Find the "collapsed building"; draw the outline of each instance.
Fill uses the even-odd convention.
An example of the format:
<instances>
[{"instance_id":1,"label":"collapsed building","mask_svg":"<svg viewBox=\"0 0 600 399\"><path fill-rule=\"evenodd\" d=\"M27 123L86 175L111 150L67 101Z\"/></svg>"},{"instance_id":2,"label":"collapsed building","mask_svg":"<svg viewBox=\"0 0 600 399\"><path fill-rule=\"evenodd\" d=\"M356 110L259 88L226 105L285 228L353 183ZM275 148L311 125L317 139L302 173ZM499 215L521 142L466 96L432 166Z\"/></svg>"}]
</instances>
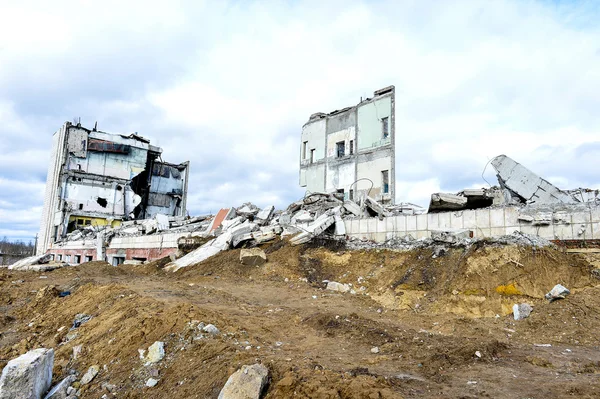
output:
<instances>
[{"instance_id":1,"label":"collapsed building","mask_svg":"<svg viewBox=\"0 0 600 399\"><path fill-rule=\"evenodd\" d=\"M52 249L58 251L66 242L122 226L127 221L142 220L156 218L164 221L169 217L183 217L186 213L186 203L189 169L189 162L174 164L162 161L162 148L151 145L149 141L136 133L125 135L108 133L83 127L80 123L74 124L67 122L53 135L50 166L48 170L37 254L41 255ZM76 262L95 259L104 259L103 254L80 253L76 257Z\"/></svg>"},{"instance_id":2,"label":"collapsed building","mask_svg":"<svg viewBox=\"0 0 600 399\"><path fill-rule=\"evenodd\" d=\"M394 85L375 91L372 98L361 99L359 104L326 114L321 112L312 114L302 129L299 179L301 187L306 187L307 193L341 193L346 200L360 201L368 196L382 203L393 204L395 197L395 90Z\"/></svg>"}]
</instances>

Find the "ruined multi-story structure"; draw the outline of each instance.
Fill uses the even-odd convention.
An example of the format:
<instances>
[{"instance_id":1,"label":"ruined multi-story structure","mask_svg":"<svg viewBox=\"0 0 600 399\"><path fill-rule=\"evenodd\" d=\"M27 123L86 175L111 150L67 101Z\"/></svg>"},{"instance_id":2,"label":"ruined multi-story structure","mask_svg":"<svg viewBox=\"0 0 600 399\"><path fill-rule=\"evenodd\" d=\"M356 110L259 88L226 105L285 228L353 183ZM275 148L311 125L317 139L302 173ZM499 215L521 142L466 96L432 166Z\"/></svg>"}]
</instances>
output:
<instances>
[{"instance_id":1,"label":"ruined multi-story structure","mask_svg":"<svg viewBox=\"0 0 600 399\"><path fill-rule=\"evenodd\" d=\"M123 135L106 133L67 122L54 134L39 236L38 254L43 254L56 242L61 240L69 233L79 228L104 226L117 227L125 220L148 219L160 214L171 216L183 216L186 212L186 202L189 168L189 162L174 164L163 162L161 157L162 149L151 145L150 141L136 134Z\"/></svg>"},{"instance_id":2,"label":"ruined multi-story structure","mask_svg":"<svg viewBox=\"0 0 600 399\"><path fill-rule=\"evenodd\" d=\"M342 193L346 199L359 200L367 195L383 203L394 203L395 193L395 89L393 85L374 92L374 96L360 101L357 105L328 113L316 113L311 115L308 122L303 126L301 143L300 166L300 185L310 192Z\"/></svg>"}]
</instances>

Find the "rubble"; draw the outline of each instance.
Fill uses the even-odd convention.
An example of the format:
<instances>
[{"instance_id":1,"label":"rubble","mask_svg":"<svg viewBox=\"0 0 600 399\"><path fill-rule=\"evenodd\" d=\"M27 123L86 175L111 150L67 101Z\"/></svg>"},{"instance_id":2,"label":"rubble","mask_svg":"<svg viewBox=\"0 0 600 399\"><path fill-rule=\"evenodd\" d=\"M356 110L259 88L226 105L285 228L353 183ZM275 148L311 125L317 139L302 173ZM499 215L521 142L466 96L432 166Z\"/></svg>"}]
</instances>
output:
<instances>
[{"instance_id":1,"label":"rubble","mask_svg":"<svg viewBox=\"0 0 600 399\"><path fill-rule=\"evenodd\" d=\"M558 299L563 299L568 295L570 294L570 290L560 284L556 284L552 289L552 290L545 295L545 298L552 302Z\"/></svg>"},{"instance_id":2,"label":"rubble","mask_svg":"<svg viewBox=\"0 0 600 399\"><path fill-rule=\"evenodd\" d=\"M252 248L248 249L242 249L240 253L240 260L242 264L247 265L258 266L264 264L267 260L266 255L262 249L258 248Z\"/></svg>"},{"instance_id":3,"label":"rubble","mask_svg":"<svg viewBox=\"0 0 600 399\"><path fill-rule=\"evenodd\" d=\"M341 292L348 292L351 290L351 286L348 284L343 284L338 282L332 281L328 281L327 284L326 289L329 290Z\"/></svg>"},{"instance_id":4,"label":"rubble","mask_svg":"<svg viewBox=\"0 0 600 399\"><path fill-rule=\"evenodd\" d=\"M533 309L534 308L530 305L526 303L521 303L523 304L517 304L513 305L513 314L514 320L521 320L527 318L531 313Z\"/></svg>"},{"instance_id":5,"label":"rubble","mask_svg":"<svg viewBox=\"0 0 600 399\"><path fill-rule=\"evenodd\" d=\"M91 382L97 375L100 369L100 365L91 365L81 379L80 382L81 385L85 385Z\"/></svg>"},{"instance_id":6,"label":"rubble","mask_svg":"<svg viewBox=\"0 0 600 399\"><path fill-rule=\"evenodd\" d=\"M9 361L4 368L0 377L0 399L39 399L51 387L52 374L54 359L54 349L39 348L28 352L16 358Z\"/></svg>"},{"instance_id":7,"label":"rubble","mask_svg":"<svg viewBox=\"0 0 600 399\"><path fill-rule=\"evenodd\" d=\"M51 389L46 395L43 399L67 399L69 395L67 392L68 389L71 385L76 379L74 375L70 375L65 378Z\"/></svg>"},{"instance_id":8,"label":"rubble","mask_svg":"<svg viewBox=\"0 0 600 399\"><path fill-rule=\"evenodd\" d=\"M269 371L263 364L255 364L250 366L246 365L242 366L241 369L231 375L222 389L219 394L218 399L259 399L263 390L267 386L269 379Z\"/></svg>"},{"instance_id":9,"label":"rubble","mask_svg":"<svg viewBox=\"0 0 600 399\"><path fill-rule=\"evenodd\" d=\"M61 267L65 265L63 262L54 262L51 254L45 254L43 255L37 255L25 258L18 261L8 266L8 270L33 271L50 271Z\"/></svg>"},{"instance_id":10,"label":"rubble","mask_svg":"<svg viewBox=\"0 0 600 399\"><path fill-rule=\"evenodd\" d=\"M157 363L163 359L165 355L164 346L164 342L156 341L148 349L148 353L145 359L147 364Z\"/></svg>"}]
</instances>

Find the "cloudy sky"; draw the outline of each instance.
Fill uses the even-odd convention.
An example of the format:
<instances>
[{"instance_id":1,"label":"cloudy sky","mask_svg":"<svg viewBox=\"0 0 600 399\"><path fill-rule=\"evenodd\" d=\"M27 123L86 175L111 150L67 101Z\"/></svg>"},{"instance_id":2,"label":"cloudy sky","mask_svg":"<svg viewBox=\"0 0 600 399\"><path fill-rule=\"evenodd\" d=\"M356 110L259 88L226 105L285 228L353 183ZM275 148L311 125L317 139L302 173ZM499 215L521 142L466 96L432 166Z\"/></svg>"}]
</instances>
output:
<instances>
[{"instance_id":1,"label":"cloudy sky","mask_svg":"<svg viewBox=\"0 0 600 399\"><path fill-rule=\"evenodd\" d=\"M189 213L200 214L251 201L261 207L273 204L280 208L303 195L298 179L301 126L313 112L327 112L354 104L375 90L391 84L396 86L397 200L427 205L432 192L487 186L481 174L490 158L503 152L563 188L600 187L600 3L596 1L435 1L411 0L367 1L164 1L56 1L0 0L0 236L30 239L38 230L52 134L65 122L79 116L83 125L114 133L137 132L163 148L164 159L174 162L191 160ZM489 168L483 176L494 185L494 174Z\"/></svg>"}]
</instances>

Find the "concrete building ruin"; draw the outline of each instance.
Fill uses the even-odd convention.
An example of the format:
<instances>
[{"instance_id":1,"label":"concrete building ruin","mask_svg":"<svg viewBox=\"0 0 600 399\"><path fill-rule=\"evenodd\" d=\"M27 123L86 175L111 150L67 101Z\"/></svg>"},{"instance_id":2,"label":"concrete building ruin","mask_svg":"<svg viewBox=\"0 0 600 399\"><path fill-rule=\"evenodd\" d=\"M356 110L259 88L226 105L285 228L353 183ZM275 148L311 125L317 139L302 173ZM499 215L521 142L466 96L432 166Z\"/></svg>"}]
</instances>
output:
<instances>
[{"instance_id":1,"label":"concrete building ruin","mask_svg":"<svg viewBox=\"0 0 600 399\"><path fill-rule=\"evenodd\" d=\"M161 161L162 148L151 145L150 141L136 134L123 135L106 133L67 122L53 136L50 165L48 171L37 253L42 254L75 230L85 228L116 227L128 220L149 219L158 215L185 216L189 168L189 162L174 164Z\"/></svg>"},{"instance_id":2,"label":"concrete building ruin","mask_svg":"<svg viewBox=\"0 0 600 399\"><path fill-rule=\"evenodd\" d=\"M374 92L373 98L362 99L357 105L334 111L328 114L320 113L312 114L302 130L299 179L301 187L306 187L307 192L340 193L348 200L359 201L369 196L382 203L393 204L395 196L395 86L389 86Z\"/></svg>"}]
</instances>

